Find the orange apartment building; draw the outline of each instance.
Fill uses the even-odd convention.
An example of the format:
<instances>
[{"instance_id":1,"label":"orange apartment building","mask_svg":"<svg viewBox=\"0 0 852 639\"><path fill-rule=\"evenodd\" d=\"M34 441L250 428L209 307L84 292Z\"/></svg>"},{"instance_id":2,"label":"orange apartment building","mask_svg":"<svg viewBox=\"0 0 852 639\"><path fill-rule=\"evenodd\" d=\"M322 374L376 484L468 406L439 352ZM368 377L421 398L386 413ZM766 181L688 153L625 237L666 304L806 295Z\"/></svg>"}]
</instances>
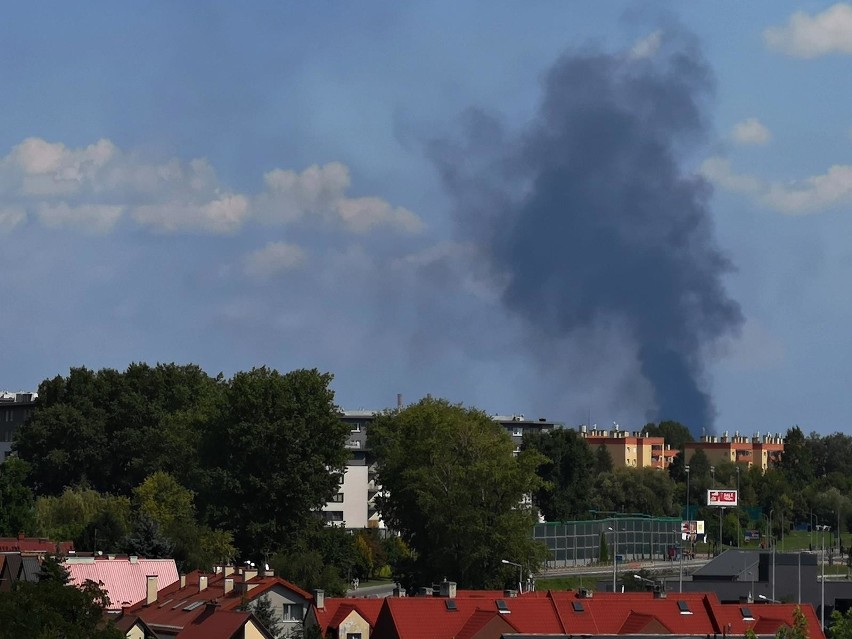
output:
<instances>
[{"instance_id":1,"label":"orange apartment building","mask_svg":"<svg viewBox=\"0 0 852 639\"><path fill-rule=\"evenodd\" d=\"M684 446L687 464L698 448L703 450L711 464L715 464L725 461L737 464L746 464L749 469L757 464L764 472L773 461L779 460L784 450L784 441L780 434L776 435L769 434L762 436L758 433L752 437L742 436L738 431L731 437L726 430L721 436L702 436L698 442L689 443Z\"/></svg>"},{"instance_id":2,"label":"orange apartment building","mask_svg":"<svg viewBox=\"0 0 852 639\"><path fill-rule=\"evenodd\" d=\"M649 467L667 470L679 451L666 444L663 437L652 437L640 431L633 432L621 430L616 424L612 430L589 429L585 426L580 426L579 431L581 436L592 447L604 446L611 456L614 467ZM769 434L762 436L758 433L752 437L741 436L738 432L730 437L727 431L721 436L702 436L698 442L686 443L685 448L686 464L698 449L702 449L712 465L726 460L732 463L746 464L748 469L757 464L764 472L773 461L777 461L783 452L784 444L782 436Z\"/></svg>"},{"instance_id":3,"label":"orange apartment building","mask_svg":"<svg viewBox=\"0 0 852 639\"><path fill-rule=\"evenodd\" d=\"M666 444L663 437L652 437L642 432L636 432L622 431L616 424L612 431L595 429L588 430L586 426L580 426L580 434L590 446L595 447L602 445L606 448L612 459L614 467L648 467L662 469L667 469L679 451Z\"/></svg>"}]
</instances>

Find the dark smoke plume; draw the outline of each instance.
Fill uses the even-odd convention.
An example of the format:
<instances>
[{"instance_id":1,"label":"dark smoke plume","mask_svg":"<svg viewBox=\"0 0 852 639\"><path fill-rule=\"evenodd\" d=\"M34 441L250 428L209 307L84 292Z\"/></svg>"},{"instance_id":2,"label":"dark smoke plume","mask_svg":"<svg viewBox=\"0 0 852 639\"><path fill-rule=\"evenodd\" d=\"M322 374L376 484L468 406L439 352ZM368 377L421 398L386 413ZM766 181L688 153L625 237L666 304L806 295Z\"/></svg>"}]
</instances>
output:
<instances>
[{"instance_id":1,"label":"dark smoke plume","mask_svg":"<svg viewBox=\"0 0 852 639\"><path fill-rule=\"evenodd\" d=\"M496 279L504 286L503 305L522 318L537 340L557 342L585 329L605 324L624 326L643 375L653 389L655 405L648 416L681 421L696 431L711 427L715 414L703 374L708 345L738 330L743 320L739 307L726 293L721 278L732 266L716 246L707 202L711 187L682 166L707 132L703 111L712 88L710 73L696 47L683 41L669 42L651 58L586 53L564 56L546 75L542 100L535 118L522 132L507 135L496 120L474 110L466 116L463 143L437 142L431 151L446 186L457 200L459 221L464 237L478 244Z\"/></svg>"}]
</instances>

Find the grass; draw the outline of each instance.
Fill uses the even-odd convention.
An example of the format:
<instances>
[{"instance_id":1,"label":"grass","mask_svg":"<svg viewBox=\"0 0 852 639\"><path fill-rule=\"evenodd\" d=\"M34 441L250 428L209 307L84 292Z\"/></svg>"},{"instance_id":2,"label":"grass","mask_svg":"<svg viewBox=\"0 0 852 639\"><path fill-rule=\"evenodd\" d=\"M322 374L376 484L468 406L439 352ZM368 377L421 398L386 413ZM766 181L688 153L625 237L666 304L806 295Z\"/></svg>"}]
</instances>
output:
<instances>
[{"instance_id":1,"label":"grass","mask_svg":"<svg viewBox=\"0 0 852 639\"><path fill-rule=\"evenodd\" d=\"M597 582L601 577L598 575L590 575L586 576L564 576L541 578L536 579L536 590L576 590L580 588L585 588L589 590L594 590Z\"/></svg>"}]
</instances>

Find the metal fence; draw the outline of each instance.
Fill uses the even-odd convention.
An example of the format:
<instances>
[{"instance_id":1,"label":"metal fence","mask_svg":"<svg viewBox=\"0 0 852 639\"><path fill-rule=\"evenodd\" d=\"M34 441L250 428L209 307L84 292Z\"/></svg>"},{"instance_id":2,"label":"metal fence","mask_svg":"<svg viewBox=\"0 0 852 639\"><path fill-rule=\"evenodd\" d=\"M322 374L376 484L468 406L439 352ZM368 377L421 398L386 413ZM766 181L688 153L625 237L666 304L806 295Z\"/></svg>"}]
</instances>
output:
<instances>
[{"instance_id":1,"label":"metal fence","mask_svg":"<svg viewBox=\"0 0 852 639\"><path fill-rule=\"evenodd\" d=\"M551 553L545 566L553 568L593 564L600 561L602 537L606 539L609 561L615 554L619 561L663 561L678 558L681 541L681 519L675 518L626 516L592 520L536 524L533 534L534 539L545 543Z\"/></svg>"}]
</instances>

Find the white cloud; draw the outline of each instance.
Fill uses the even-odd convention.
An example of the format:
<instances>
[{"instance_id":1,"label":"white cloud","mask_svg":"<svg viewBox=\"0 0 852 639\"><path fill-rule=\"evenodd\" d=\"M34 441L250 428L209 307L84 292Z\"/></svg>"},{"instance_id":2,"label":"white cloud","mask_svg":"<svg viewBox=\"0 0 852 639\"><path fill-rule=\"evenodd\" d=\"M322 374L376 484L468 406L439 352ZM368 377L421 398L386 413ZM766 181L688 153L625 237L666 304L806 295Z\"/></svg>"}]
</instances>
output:
<instances>
[{"instance_id":1,"label":"white cloud","mask_svg":"<svg viewBox=\"0 0 852 639\"><path fill-rule=\"evenodd\" d=\"M653 57L659 49L662 43L662 32L658 30L635 42L629 53L629 57L635 60Z\"/></svg>"},{"instance_id":2,"label":"white cloud","mask_svg":"<svg viewBox=\"0 0 852 639\"><path fill-rule=\"evenodd\" d=\"M9 232L26 221L27 216L25 210L20 207L11 206L0 208L0 234Z\"/></svg>"},{"instance_id":3,"label":"white cloud","mask_svg":"<svg viewBox=\"0 0 852 639\"><path fill-rule=\"evenodd\" d=\"M270 223L292 222L311 215L319 217L330 223L341 223L352 232L363 233L376 226L389 226L410 233L421 231L423 224L419 217L405 208L392 206L384 199L374 196L351 198L344 195L352 183L348 168L340 163L334 162L322 166L314 165L299 173L293 171L277 169L263 175L267 190L256 199L255 204L259 217Z\"/></svg>"},{"instance_id":4,"label":"white cloud","mask_svg":"<svg viewBox=\"0 0 852 639\"><path fill-rule=\"evenodd\" d=\"M268 223L293 223L312 216L351 232L364 233L380 225L404 232L418 232L422 227L422 220L409 210L394 206L378 196L348 197L347 192L351 186L350 169L338 162L312 166L300 172L276 168L264 175L265 188L258 194L235 193L222 183L207 160L199 158L186 162L173 158L161 163L151 163L130 152L123 151L105 138L85 147L75 148L33 137L25 139L0 160L0 197L10 211L35 210L40 223L48 228L66 227L101 232L114 227L125 211L137 224L163 232L235 233L253 219ZM0 222L7 230L21 223L21 215L6 212Z\"/></svg>"},{"instance_id":5,"label":"white cloud","mask_svg":"<svg viewBox=\"0 0 852 639\"><path fill-rule=\"evenodd\" d=\"M731 135L736 142L746 145L763 145L768 143L771 138L771 134L768 128L764 125L756 118L749 118L736 124L733 129Z\"/></svg>"},{"instance_id":6,"label":"white cloud","mask_svg":"<svg viewBox=\"0 0 852 639\"><path fill-rule=\"evenodd\" d=\"M248 255L245 259L244 272L251 277L260 278L265 278L300 266L306 259L305 252L298 245L281 242L274 242L268 244L263 248Z\"/></svg>"},{"instance_id":7,"label":"white cloud","mask_svg":"<svg viewBox=\"0 0 852 639\"><path fill-rule=\"evenodd\" d=\"M845 3L838 3L819 13L812 15L802 12L794 13L785 26L767 28L764 32L764 40L768 47L794 57L811 58L833 53L852 54L852 5Z\"/></svg>"},{"instance_id":8,"label":"white cloud","mask_svg":"<svg viewBox=\"0 0 852 639\"><path fill-rule=\"evenodd\" d=\"M737 174L732 170L728 161L717 157L707 159L702 165L701 173L710 181L722 189L747 195L761 205L783 213L793 215L812 214L831 209L838 206L852 204L852 165L834 165L825 173L790 182L768 182L746 174Z\"/></svg>"},{"instance_id":9,"label":"white cloud","mask_svg":"<svg viewBox=\"0 0 852 639\"><path fill-rule=\"evenodd\" d=\"M158 230L169 232L203 230L208 232L225 234L235 232L241 228L249 214L249 202L243 195L225 194L218 198L204 203L183 203L169 202L152 205L145 205L134 208L132 218L140 224L150 226Z\"/></svg>"}]
</instances>

